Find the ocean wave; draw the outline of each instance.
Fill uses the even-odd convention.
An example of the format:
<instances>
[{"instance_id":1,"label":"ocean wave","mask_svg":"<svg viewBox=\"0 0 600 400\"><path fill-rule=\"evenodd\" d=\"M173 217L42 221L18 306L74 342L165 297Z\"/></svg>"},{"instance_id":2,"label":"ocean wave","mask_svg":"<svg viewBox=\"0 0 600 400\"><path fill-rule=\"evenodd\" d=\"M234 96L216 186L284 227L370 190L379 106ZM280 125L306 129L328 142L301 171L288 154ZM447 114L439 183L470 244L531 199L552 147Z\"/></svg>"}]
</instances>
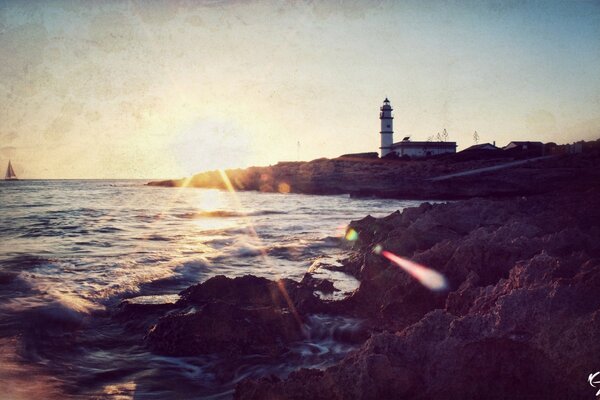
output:
<instances>
[{"instance_id":1,"label":"ocean wave","mask_svg":"<svg viewBox=\"0 0 600 400\"><path fill-rule=\"evenodd\" d=\"M268 255L274 257L294 261L298 261L303 259L307 254L309 250L308 246L300 244L290 244L288 245L277 245L269 247L267 251Z\"/></svg>"},{"instance_id":2,"label":"ocean wave","mask_svg":"<svg viewBox=\"0 0 600 400\"><path fill-rule=\"evenodd\" d=\"M53 204L49 203L34 203L30 204L23 204L7 205L6 208L36 208L53 206Z\"/></svg>"},{"instance_id":3,"label":"ocean wave","mask_svg":"<svg viewBox=\"0 0 600 400\"><path fill-rule=\"evenodd\" d=\"M323 246L330 247L336 247L340 245L342 241L340 236L325 236L319 239L322 242Z\"/></svg>"},{"instance_id":4,"label":"ocean wave","mask_svg":"<svg viewBox=\"0 0 600 400\"><path fill-rule=\"evenodd\" d=\"M189 219L212 218L227 218L240 217L259 216L279 214L287 214L282 211L272 210L268 210L245 212L226 210L214 210L212 211L204 211L188 212L180 214L176 214L175 216L182 219Z\"/></svg>"},{"instance_id":5,"label":"ocean wave","mask_svg":"<svg viewBox=\"0 0 600 400\"><path fill-rule=\"evenodd\" d=\"M210 263L201 255L187 258L170 260L162 263L160 259L154 262L144 263L125 263L121 267L113 269L114 280L109 284L99 285L89 296L105 304L110 304L123 297L146 295L173 294L194 283L210 271Z\"/></svg>"},{"instance_id":6,"label":"ocean wave","mask_svg":"<svg viewBox=\"0 0 600 400\"><path fill-rule=\"evenodd\" d=\"M208 258L214 263L217 264L225 262L230 262L235 259L244 258L256 257L268 251L268 247L256 240L241 237L243 238L232 239L225 239L221 241L217 240L213 240L210 244L213 248L218 244L219 249L207 254Z\"/></svg>"},{"instance_id":7,"label":"ocean wave","mask_svg":"<svg viewBox=\"0 0 600 400\"><path fill-rule=\"evenodd\" d=\"M58 260L51 258L47 258L34 255L25 254L21 254L4 260L2 260L1 264L11 270L21 271L22 270L28 270L36 268L43 266L49 265L56 262Z\"/></svg>"},{"instance_id":8,"label":"ocean wave","mask_svg":"<svg viewBox=\"0 0 600 400\"><path fill-rule=\"evenodd\" d=\"M211 273L210 262L205 257L191 257L187 259L181 259L168 262L162 264L162 273L157 273L154 277L147 276L147 280L137 282L137 286L136 290L129 290L120 293L125 297L136 296L134 297L143 296L170 295L178 292L202 279Z\"/></svg>"},{"instance_id":9,"label":"ocean wave","mask_svg":"<svg viewBox=\"0 0 600 400\"><path fill-rule=\"evenodd\" d=\"M230 255L237 257L250 257L259 256L264 253L265 249L264 247L249 244L245 244L235 248L230 249Z\"/></svg>"},{"instance_id":10,"label":"ocean wave","mask_svg":"<svg viewBox=\"0 0 600 400\"><path fill-rule=\"evenodd\" d=\"M99 209L84 207L81 207L77 208L68 208L61 210L51 210L46 213L53 214L74 214L72 213L87 214L96 215L97 213L101 213L103 212Z\"/></svg>"},{"instance_id":11,"label":"ocean wave","mask_svg":"<svg viewBox=\"0 0 600 400\"><path fill-rule=\"evenodd\" d=\"M157 234L153 234L143 238L142 237L141 240L158 241L172 241L175 239L171 238ZM141 238L136 238L139 240Z\"/></svg>"},{"instance_id":12,"label":"ocean wave","mask_svg":"<svg viewBox=\"0 0 600 400\"><path fill-rule=\"evenodd\" d=\"M105 226L95 230L95 232L104 233L110 233L122 231L122 229L112 226Z\"/></svg>"},{"instance_id":13,"label":"ocean wave","mask_svg":"<svg viewBox=\"0 0 600 400\"><path fill-rule=\"evenodd\" d=\"M282 259L296 261L308 259L319 255L328 249L335 248L340 245L340 239L333 236L328 236L314 240L299 240L295 242L284 244L278 244L271 246L267 249L267 253L271 256Z\"/></svg>"},{"instance_id":14,"label":"ocean wave","mask_svg":"<svg viewBox=\"0 0 600 400\"><path fill-rule=\"evenodd\" d=\"M47 283L40 283L28 276L23 276L22 281L28 286L29 296L17 296L3 302L2 311L7 315L12 315L7 320L12 327L22 327L26 329L31 325L48 335L50 329L62 331L72 329L82 325L90 315L106 310L101 304L95 303L79 295L60 290Z\"/></svg>"}]
</instances>

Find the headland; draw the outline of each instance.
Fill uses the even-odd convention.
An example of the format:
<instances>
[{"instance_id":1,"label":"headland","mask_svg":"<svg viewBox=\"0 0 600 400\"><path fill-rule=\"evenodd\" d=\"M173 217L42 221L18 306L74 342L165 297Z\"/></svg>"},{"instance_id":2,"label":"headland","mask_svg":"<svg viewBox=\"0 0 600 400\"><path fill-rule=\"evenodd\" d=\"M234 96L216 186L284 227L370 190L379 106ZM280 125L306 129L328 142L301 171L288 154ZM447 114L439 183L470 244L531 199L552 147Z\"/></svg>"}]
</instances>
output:
<instances>
[{"instance_id":1,"label":"headland","mask_svg":"<svg viewBox=\"0 0 600 400\"><path fill-rule=\"evenodd\" d=\"M569 187L573 190L585 190L587 183L600 178L597 168L600 152L600 142L589 142L590 151L579 154L568 154L560 153L530 156L503 152L463 152L413 160L393 159L382 159L366 155L349 155L331 159L322 158L307 162L282 162L271 166L203 172L187 178L149 182L149 186L211 188L241 190L328 195L348 194L352 196L424 200L450 200L477 197L501 197L550 193Z\"/></svg>"},{"instance_id":2,"label":"headland","mask_svg":"<svg viewBox=\"0 0 600 400\"><path fill-rule=\"evenodd\" d=\"M349 235L339 244L349 249L340 267L317 265L299 282L286 279L277 282L251 276L240 278L215 277L183 291L177 303L144 308L126 300L119 311L130 320L150 321L145 344L155 352L180 356L216 352L228 359L231 369L242 356L284 357L292 344L303 338L303 327L312 315L337 315L363 321L356 329L345 332L345 339L359 348L329 369L303 368L283 377L270 376L243 380L235 386L235 399L297 399L570 398L590 396L586 380L600 356L600 297L600 155L594 151L581 154L563 154L531 159L491 159L461 160L442 158L419 161L395 161L346 158L225 171L235 190L281 191L282 184L292 192L422 199L463 199L444 203L425 203L379 219L369 216L349 224ZM339 270L356 277L361 285L349 296L340 300L323 300L318 293L335 291L335 283L311 275L320 268ZM219 172L206 172L185 180L158 182L151 185L224 188ZM419 282L420 268L431 269L443 275L446 286L434 292ZM417 263L410 274L382 254L382 250Z\"/></svg>"}]
</instances>

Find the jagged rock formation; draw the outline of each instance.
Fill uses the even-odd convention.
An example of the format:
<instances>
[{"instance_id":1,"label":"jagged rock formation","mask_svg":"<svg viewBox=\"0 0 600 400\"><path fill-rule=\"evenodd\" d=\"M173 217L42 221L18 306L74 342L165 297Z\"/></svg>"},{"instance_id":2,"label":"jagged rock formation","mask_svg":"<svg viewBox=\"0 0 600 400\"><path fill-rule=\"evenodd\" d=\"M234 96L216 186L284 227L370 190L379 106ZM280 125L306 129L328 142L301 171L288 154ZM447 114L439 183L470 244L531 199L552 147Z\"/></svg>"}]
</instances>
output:
<instances>
[{"instance_id":1,"label":"jagged rock formation","mask_svg":"<svg viewBox=\"0 0 600 400\"><path fill-rule=\"evenodd\" d=\"M523 197L507 200L476 199L446 204L426 204L380 219L368 217L351 225L359 234L354 244L357 254L346 262L346 268L359 276L362 286L345 302L343 310L370 318L373 334L360 350L337 365L324 370L299 370L283 380L273 377L239 383L236 392L236 399L397 399L478 398L492 399L583 398L593 395L586 376L596 371L600 347L600 253L600 191L597 184L586 192L578 195L566 193L543 197ZM431 293L401 270L371 251L377 245L442 272L451 283L446 293Z\"/></svg>"},{"instance_id":2,"label":"jagged rock formation","mask_svg":"<svg viewBox=\"0 0 600 400\"><path fill-rule=\"evenodd\" d=\"M308 276L301 282L285 279L276 282L263 278L250 275L236 278L228 278L222 275L211 278L204 282L193 286L180 293L181 298L175 305L175 310L159 318L154 326L150 329L146 338L149 348L158 353L177 356L222 353L232 356L244 354L279 355L286 351L290 343L303 339L304 335L302 331L304 318L310 312L319 312L327 309L328 302L321 301L313 291L318 288L328 287L326 282Z\"/></svg>"},{"instance_id":3,"label":"jagged rock formation","mask_svg":"<svg viewBox=\"0 0 600 400\"><path fill-rule=\"evenodd\" d=\"M350 224L358 239L348 243L351 254L340 269L359 278L360 286L350 297L337 301L321 301L314 291L334 291L332 283L307 276L301 283L285 279L277 282L250 276L233 279L218 276L184 291L178 303L162 307L125 306L124 315L141 311L140 327L148 327L150 318L156 321L145 338L149 348L158 353L176 355L217 353L229 359L222 375L230 377L237 358L248 353L277 358L302 337L302 322L313 312L361 318L366 322L352 341L363 346L342 361L324 370L302 369L283 379L273 376L239 382L234 396L238 399L395 399L478 398L492 399L585 398L595 394L586 381L589 374L597 371L600 354L600 197L600 169L597 155L587 154L541 160L511 169L433 182L426 178L463 169L468 165L432 160L417 162L342 159L295 163L227 172L235 190L294 191L309 193L346 193L408 198L470 198L466 200L440 204L425 203L378 219L369 216ZM446 291L432 292L380 253L381 248L443 273L448 283ZM187 183L203 187L222 187L222 176L216 172L198 175ZM472 198L478 194L489 198ZM183 183L170 181L166 185Z\"/></svg>"}]
</instances>

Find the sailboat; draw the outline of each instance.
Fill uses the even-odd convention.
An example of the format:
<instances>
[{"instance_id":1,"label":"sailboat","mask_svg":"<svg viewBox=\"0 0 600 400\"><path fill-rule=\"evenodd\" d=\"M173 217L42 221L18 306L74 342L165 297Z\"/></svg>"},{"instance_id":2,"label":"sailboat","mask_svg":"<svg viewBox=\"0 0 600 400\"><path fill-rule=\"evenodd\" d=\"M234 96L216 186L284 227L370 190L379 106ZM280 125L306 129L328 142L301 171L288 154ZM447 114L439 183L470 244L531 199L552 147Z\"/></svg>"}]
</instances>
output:
<instances>
[{"instance_id":1,"label":"sailboat","mask_svg":"<svg viewBox=\"0 0 600 400\"><path fill-rule=\"evenodd\" d=\"M5 180L18 180L18 179L11 164L10 159L8 165L7 170L5 176Z\"/></svg>"}]
</instances>

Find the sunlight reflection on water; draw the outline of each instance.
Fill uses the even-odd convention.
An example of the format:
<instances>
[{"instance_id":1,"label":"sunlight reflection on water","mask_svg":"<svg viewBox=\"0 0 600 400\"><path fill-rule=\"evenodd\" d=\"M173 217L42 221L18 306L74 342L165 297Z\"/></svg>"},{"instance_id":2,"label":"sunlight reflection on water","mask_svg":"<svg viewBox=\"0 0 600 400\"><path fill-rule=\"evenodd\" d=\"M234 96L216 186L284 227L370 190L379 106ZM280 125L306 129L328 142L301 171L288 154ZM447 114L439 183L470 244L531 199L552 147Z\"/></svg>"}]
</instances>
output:
<instances>
[{"instance_id":1,"label":"sunlight reflection on water","mask_svg":"<svg viewBox=\"0 0 600 400\"><path fill-rule=\"evenodd\" d=\"M176 189L148 187L139 181L22 181L12 184L0 183L2 202L0 210L0 338L12 349L11 362L0 367L0 378L18 384L19 380L9 364L39 376L42 383L48 381L50 394L57 382L70 388L68 392L76 395L108 392L117 397L152 393L161 397L185 397L178 391L190 386L201 392L214 383L207 374L197 383L187 376L189 369L168 363L140 348L141 338L127 338L106 312L125 296L153 296L172 295L197 282L220 273L231 277L252 274L269 278L288 277L299 280L315 262L333 264L345 251L337 246L343 226L366 215L383 216L417 202L368 199L357 200L344 196L314 196L291 194L243 192L234 194L222 191L184 188ZM341 275L329 275L346 295L357 283ZM184 362L199 367L216 360L191 359ZM249 364L243 374L260 374L261 368ZM299 358L297 362L281 368L287 372L305 363ZM333 356L328 354L317 362L325 362Z\"/></svg>"}]
</instances>

